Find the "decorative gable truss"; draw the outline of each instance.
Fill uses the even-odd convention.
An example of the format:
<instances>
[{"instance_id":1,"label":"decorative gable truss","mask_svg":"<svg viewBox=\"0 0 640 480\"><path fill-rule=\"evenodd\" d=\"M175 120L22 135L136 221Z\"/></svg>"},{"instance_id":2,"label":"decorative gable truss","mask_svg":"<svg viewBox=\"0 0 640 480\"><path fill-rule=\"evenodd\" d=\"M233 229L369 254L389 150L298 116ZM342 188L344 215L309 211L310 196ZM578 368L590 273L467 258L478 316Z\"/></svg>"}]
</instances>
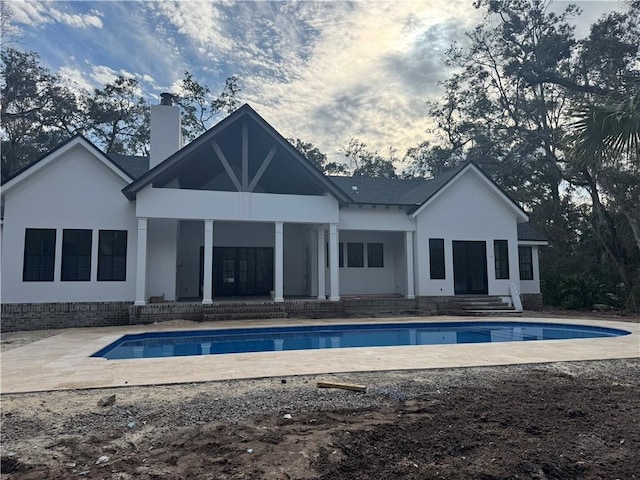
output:
<instances>
[{"instance_id":1,"label":"decorative gable truss","mask_svg":"<svg viewBox=\"0 0 640 480\"><path fill-rule=\"evenodd\" d=\"M245 105L188 145L145 174L122 191L131 199L146 186L151 184L156 188L172 188L198 190L302 195L323 195L328 192L341 202L349 202L350 198L300 153L250 107Z\"/></svg>"},{"instance_id":2,"label":"decorative gable truss","mask_svg":"<svg viewBox=\"0 0 640 480\"><path fill-rule=\"evenodd\" d=\"M247 120L245 118L242 123L241 152L241 174L238 176L227 159L222 149L216 140L212 140L211 145L214 151L236 189L238 192L253 192L268 166L269 166L277 151L277 146L273 143L267 154L262 161L258 169L253 175L250 183L249 180L250 175L249 168L249 137Z\"/></svg>"}]
</instances>

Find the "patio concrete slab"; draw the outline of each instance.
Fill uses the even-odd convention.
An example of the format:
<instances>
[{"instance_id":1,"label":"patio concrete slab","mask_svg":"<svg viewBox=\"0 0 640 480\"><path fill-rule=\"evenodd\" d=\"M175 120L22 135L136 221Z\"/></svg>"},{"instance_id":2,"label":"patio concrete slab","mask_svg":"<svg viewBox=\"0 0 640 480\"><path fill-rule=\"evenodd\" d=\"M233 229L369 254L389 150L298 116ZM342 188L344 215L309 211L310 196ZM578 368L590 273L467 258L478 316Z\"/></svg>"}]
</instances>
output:
<instances>
[{"instance_id":1,"label":"patio concrete slab","mask_svg":"<svg viewBox=\"0 0 640 480\"><path fill-rule=\"evenodd\" d=\"M443 317L404 317L348 320L315 320L281 319L275 320L208 322L189 325L152 325L123 327L85 328L68 331L3 353L0 390L1 394L61 390L186 383L296 375L340 373L359 371L374 371L464 367L631 358L640 358L640 324L634 323L578 319ZM214 329L263 326L382 323L489 321L516 321L576 324L608 327L630 331L630 335L606 338L497 343L355 348L270 352L120 360L108 360L89 356L125 334L156 331Z\"/></svg>"}]
</instances>

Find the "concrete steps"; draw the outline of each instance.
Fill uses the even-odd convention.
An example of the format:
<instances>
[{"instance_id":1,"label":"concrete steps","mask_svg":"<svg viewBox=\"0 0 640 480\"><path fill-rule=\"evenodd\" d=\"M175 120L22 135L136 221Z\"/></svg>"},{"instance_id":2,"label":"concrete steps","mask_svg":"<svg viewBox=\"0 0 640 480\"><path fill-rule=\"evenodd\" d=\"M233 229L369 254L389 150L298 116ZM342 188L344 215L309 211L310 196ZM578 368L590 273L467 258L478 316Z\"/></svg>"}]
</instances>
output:
<instances>
[{"instance_id":1,"label":"concrete steps","mask_svg":"<svg viewBox=\"0 0 640 480\"><path fill-rule=\"evenodd\" d=\"M438 306L438 314L457 315L489 316L504 315L515 315L520 313L513 306L506 302L500 297L496 296L476 295L453 296Z\"/></svg>"},{"instance_id":2,"label":"concrete steps","mask_svg":"<svg viewBox=\"0 0 640 480\"><path fill-rule=\"evenodd\" d=\"M204 305L200 302L182 303L163 303L129 307L129 324L139 324L178 319L204 321L258 319L313 318L353 318L407 316L455 315L466 316L482 316L519 315L514 307L502 301L502 297L481 295L446 297L421 297L417 299L409 299L399 296L346 296L337 302L310 298L304 299L287 299L283 302L276 303L268 299L238 299L218 301L210 305Z\"/></svg>"}]
</instances>

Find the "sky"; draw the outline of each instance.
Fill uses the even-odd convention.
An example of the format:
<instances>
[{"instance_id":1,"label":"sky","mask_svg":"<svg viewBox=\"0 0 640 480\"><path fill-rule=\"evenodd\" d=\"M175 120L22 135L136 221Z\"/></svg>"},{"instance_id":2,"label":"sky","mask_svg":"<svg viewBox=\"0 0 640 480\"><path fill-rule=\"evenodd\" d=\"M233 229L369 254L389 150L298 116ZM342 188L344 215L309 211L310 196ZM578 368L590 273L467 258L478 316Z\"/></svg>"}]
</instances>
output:
<instances>
[{"instance_id":1,"label":"sky","mask_svg":"<svg viewBox=\"0 0 640 480\"><path fill-rule=\"evenodd\" d=\"M482 12L473 7L472 0L328 1L213 1L10 1L14 23L21 31L17 48L39 53L42 64L82 88L99 88L120 74L138 77L148 103L157 103L160 92L179 93L179 83L188 69L198 82L220 93L228 76L238 75L241 90L239 100L250 105L284 136L314 143L334 161L342 158L340 151L352 137L366 143L368 148L386 154L393 147L401 158L407 149L429 138L425 101L438 99L443 94L439 83L452 73L444 66L444 54L454 41L464 45L465 33L482 21ZM575 20L577 36L587 35L589 25L603 14L622 6L615 1L576 1L584 13ZM568 2L555 2L551 7L560 12Z\"/></svg>"}]
</instances>

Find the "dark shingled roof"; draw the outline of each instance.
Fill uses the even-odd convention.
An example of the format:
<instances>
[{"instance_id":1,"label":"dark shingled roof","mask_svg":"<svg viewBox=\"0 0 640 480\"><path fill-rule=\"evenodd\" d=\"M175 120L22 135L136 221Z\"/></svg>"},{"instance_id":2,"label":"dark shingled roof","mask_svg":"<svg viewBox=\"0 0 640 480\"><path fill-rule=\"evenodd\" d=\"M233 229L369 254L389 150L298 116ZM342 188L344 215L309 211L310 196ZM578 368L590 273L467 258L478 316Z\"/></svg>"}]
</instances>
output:
<instances>
[{"instance_id":1,"label":"dark shingled roof","mask_svg":"<svg viewBox=\"0 0 640 480\"><path fill-rule=\"evenodd\" d=\"M548 241L547 237L543 234L535 229L530 223L519 223L517 226L518 240L527 241Z\"/></svg>"},{"instance_id":2,"label":"dark shingled roof","mask_svg":"<svg viewBox=\"0 0 640 480\"><path fill-rule=\"evenodd\" d=\"M110 153L106 155L120 168L134 180L141 176L149 170L149 157L125 155Z\"/></svg>"},{"instance_id":3,"label":"dark shingled roof","mask_svg":"<svg viewBox=\"0 0 640 480\"><path fill-rule=\"evenodd\" d=\"M443 174L433 179L400 179L378 178L359 176L350 177L342 176L331 176L331 180L357 204L394 205L415 207L424 203L467 165L462 165Z\"/></svg>"}]
</instances>

